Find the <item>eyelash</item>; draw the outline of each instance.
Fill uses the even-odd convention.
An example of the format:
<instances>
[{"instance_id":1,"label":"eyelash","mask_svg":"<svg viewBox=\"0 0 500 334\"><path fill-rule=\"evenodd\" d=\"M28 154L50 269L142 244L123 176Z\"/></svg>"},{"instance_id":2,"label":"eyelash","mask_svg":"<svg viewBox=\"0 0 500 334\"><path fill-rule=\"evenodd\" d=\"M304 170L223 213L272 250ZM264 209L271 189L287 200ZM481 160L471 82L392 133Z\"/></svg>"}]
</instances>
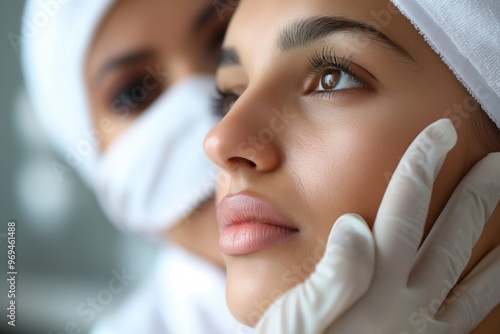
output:
<instances>
[{"instance_id":1,"label":"eyelash","mask_svg":"<svg viewBox=\"0 0 500 334\"><path fill-rule=\"evenodd\" d=\"M342 71L351 79L363 87L369 87L366 83L353 74L351 69L352 65L351 55L346 58L337 56L334 47L324 47L321 52L317 51L309 58L309 64L308 69L309 75L313 80L319 77L325 70L334 69ZM311 94L325 96L323 95L332 96L341 94L346 90L317 91L314 90L307 92Z\"/></svg>"},{"instance_id":2,"label":"eyelash","mask_svg":"<svg viewBox=\"0 0 500 334\"><path fill-rule=\"evenodd\" d=\"M353 74L351 68L352 63L351 56L346 58L337 56L333 47L324 47L321 52L317 51L309 58L308 74L312 79L316 79L321 75L323 71L330 69L334 69L342 71L352 80L358 83L362 87L369 87L366 83ZM217 94L213 97L212 106L215 113L220 116L224 116L229 110L227 107L229 102L235 102L239 97L239 96L229 91L223 91L217 87ZM320 91L312 90L308 92L310 94L324 96L326 95L330 97L344 93L347 90L344 89L340 90ZM234 100L229 100L231 98Z\"/></svg>"},{"instance_id":3,"label":"eyelash","mask_svg":"<svg viewBox=\"0 0 500 334\"><path fill-rule=\"evenodd\" d=\"M233 98L235 102L239 97L239 96L231 92L227 92L223 91L218 87L217 88L216 95L212 97L212 109L215 114L223 117L229 110L227 106L229 99L229 98Z\"/></svg>"}]
</instances>

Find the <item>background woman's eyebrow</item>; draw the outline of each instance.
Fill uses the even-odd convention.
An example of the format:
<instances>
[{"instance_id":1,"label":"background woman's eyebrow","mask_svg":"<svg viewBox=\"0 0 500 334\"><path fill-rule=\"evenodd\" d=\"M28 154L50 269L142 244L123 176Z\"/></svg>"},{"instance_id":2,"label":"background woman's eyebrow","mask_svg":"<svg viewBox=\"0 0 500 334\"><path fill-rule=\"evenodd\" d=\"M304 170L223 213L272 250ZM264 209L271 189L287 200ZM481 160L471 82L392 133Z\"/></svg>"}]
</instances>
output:
<instances>
[{"instance_id":1,"label":"background woman's eyebrow","mask_svg":"<svg viewBox=\"0 0 500 334\"><path fill-rule=\"evenodd\" d=\"M304 47L329 35L344 31L349 31L364 35L368 38L383 43L391 49L395 51L400 55L413 61L413 59L407 51L397 43L371 25L348 19L341 17L334 17L322 16L320 17L313 17L297 20L288 25L281 31L277 41L278 48L283 52L285 52L300 47Z\"/></svg>"},{"instance_id":2,"label":"background woman's eyebrow","mask_svg":"<svg viewBox=\"0 0 500 334\"><path fill-rule=\"evenodd\" d=\"M198 33L206 26L217 13L217 8L213 4L209 4L199 15L194 21L193 27L192 31L197 34Z\"/></svg>"},{"instance_id":3,"label":"background woman's eyebrow","mask_svg":"<svg viewBox=\"0 0 500 334\"><path fill-rule=\"evenodd\" d=\"M150 60L154 58L154 53L149 50L140 50L137 51L120 55L106 62L98 72L96 76L96 82L100 82L106 74L121 67L141 62L146 60Z\"/></svg>"},{"instance_id":4,"label":"background woman's eyebrow","mask_svg":"<svg viewBox=\"0 0 500 334\"><path fill-rule=\"evenodd\" d=\"M201 35L207 34L207 45L218 51L224 39L229 22L229 19L224 17L219 17L218 8L214 3L209 3L200 13L195 19L191 29L191 34L190 38L197 38ZM215 0L220 1L221 6L226 0Z\"/></svg>"}]
</instances>

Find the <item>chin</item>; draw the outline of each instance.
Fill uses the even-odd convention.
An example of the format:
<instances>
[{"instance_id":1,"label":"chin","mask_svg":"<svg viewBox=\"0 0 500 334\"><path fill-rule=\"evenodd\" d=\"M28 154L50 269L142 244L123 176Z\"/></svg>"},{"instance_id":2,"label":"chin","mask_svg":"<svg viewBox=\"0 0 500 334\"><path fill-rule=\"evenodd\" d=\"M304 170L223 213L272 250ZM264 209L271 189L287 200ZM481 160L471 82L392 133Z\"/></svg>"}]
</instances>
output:
<instances>
[{"instance_id":1,"label":"chin","mask_svg":"<svg viewBox=\"0 0 500 334\"><path fill-rule=\"evenodd\" d=\"M266 292L261 289L263 283L244 277L240 279L236 283L235 280L228 281L227 290L227 303L230 311L237 321L247 326L254 327L270 305L275 299L270 300L265 298Z\"/></svg>"},{"instance_id":2,"label":"chin","mask_svg":"<svg viewBox=\"0 0 500 334\"><path fill-rule=\"evenodd\" d=\"M292 244L285 247L280 247L245 256L227 256L226 260L228 279L226 296L229 309L234 317L241 323L251 327L255 326L263 314L268 310L269 306L288 290L303 282L313 271L324 252L325 243L317 242L316 247L308 247L311 251L307 252Z\"/></svg>"}]
</instances>

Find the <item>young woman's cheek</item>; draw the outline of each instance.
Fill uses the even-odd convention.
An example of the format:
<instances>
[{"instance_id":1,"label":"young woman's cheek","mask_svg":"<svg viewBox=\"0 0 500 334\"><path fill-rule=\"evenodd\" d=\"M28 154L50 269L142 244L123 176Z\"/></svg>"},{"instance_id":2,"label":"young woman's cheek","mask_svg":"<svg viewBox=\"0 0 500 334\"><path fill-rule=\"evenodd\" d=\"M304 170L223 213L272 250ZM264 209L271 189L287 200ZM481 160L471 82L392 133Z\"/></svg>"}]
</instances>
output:
<instances>
[{"instance_id":1,"label":"young woman's cheek","mask_svg":"<svg viewBox=\"0 0 500 334\"><path fill-rule=\"evenodd\" d=\"M452 102L443 100L440 106L436 106L432 103L413 104L409 103L393 104L382 103L367 110L358 110L343 118L336 117L336 122L322 125L322 130L315 137L320 138L309 152L302 152L310 161L301 165L300 170L307 170L307 165L314 166L315 173L302 173L303 177L302 183L310 186L312 202L308 204L319 209L313 210L317 215L314 221L324 222L320 232L327 235L334 220L344 213L355 212L361 215L371 224L373 223L381 200L394 171L408 147L421 130L434 121L442 117L439 112L443 106ZM449 197L463 175L469 155L467 147L469 133L465 127L457 129L460 138L456 147L448 156L436 181L428 216L426 232L430 229L444 207ZM405 105L413 106L404 109ZM326 212L320 208L327 208ZM315 188L319 189L316 193Z\"/></svg>"},{"instance_id":2,"label":"young woman's cheek","mask_svg":"<svg viewBox=\"0 0 500 334\"><path fill-rule=\"evenodd\" d=\"M383 98L379 104L371 104L370 108L362 106L352 108L328 105L323 102L308 110L311 114L308 125L295 132L294 138L308 137L307 144L288 141L296 149L288 164L293 170L296 182L301 184L297 193L303 193L303 199L311 209L309 220L320 223L319 233L327 236L333 223L340 215L351 212L361 214L371 225L374 220L381 200L391 177L399 161L414 138L425 126L420 124L424 123L417 114L401 123L401 118L408 118L398 105L383 103ZM316 115L311 112L315 109Z\"/></svg>"},{"instance_id":3,"label":"young woman's cheek","mask_svg":"<svg viewBox=\"0 0 500 334\"><path fill-rule=\"evenodd\" d=\"M368 220L372 220L381 195L386 184L384 173L390 171L394 163L394 159L390 159L390 149L381 149L375 145L377 139L370 135L369 129L351 128L339 128L333 127L331 132L323 135L321 140L317 140L310 148L302 153L294 164L298 181L306 193L304 199L311 210L309 218L313 223L310 230L326 237L334 221L344 213L355 212L362 215Z\"/></svg>"}]
</instances>

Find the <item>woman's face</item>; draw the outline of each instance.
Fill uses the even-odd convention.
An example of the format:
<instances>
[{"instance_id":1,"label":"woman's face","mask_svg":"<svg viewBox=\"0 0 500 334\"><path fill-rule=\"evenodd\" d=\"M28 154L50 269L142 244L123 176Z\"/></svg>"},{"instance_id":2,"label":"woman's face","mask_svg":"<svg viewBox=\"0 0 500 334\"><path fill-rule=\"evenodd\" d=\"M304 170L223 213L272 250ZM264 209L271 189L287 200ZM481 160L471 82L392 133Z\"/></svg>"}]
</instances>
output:
<instances>
[{"instance_id":1,"label":"woman's face","mask_svg":"<svg viewBox=\"0 0 500 334\"><path fill-rule=\"evenodd\" d=\"M198 73L214 73L220 49L220 44L231 13L228 9L215 6L211 0L166 1L162 0L119 0L103 21L96 34L87 56L86 79L94 123L96 127L105 124L114 131L105 131L100 145L105 149L128 129L128 128L155 99L171 85L188 76Z\"/></svg>"},{"instance_id":2,"label":"woman's face","mask_svg":"<svg viewBox=\"0 0 500 334\"><path fill-rule=\"evenodd\" d=\"M253 325L276 297L303 280L311 273L323 253L326 239L335 220L344 213L359 213L372 225L390 177L407 148L420 131L437 119L448 117L455 123L459 137L458 144L449 155L435 185L427 227L435 220L463 175L480 159L487 154L474 137L468 119L476 107L454 76L409 22L386 0L365 1L361 0L249 0L241 2L228 31L217 79L221 94L220 109L226 116L206 138L205 147L210 158L224 170L219 197L218 216L221 229L220 247L225 256L228 273L227 297L230 309L240 322Z\"/></svg>"}]
</instances>

